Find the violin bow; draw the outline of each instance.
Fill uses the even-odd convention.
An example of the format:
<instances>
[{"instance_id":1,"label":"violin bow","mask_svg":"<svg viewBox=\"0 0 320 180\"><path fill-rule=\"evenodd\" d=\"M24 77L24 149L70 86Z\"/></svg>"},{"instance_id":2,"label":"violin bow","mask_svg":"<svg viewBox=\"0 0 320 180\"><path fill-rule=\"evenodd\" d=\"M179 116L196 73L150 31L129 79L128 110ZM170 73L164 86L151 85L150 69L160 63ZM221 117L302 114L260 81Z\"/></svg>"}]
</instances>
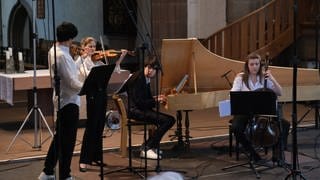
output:
<instances>
[{"instance_id":1,"label":"violin bow","mask_svg":"<svg viewBox=\"0 0 320 180\"><path fill-rule=\"evenodd\" d=\"M104 46L103 40L101 34L100 37L100 41L103 52L105 51ZM103 53L104 59L107 65L109 64L107 57L105 54L104 55Z\"/></svg>"}]
</instances>

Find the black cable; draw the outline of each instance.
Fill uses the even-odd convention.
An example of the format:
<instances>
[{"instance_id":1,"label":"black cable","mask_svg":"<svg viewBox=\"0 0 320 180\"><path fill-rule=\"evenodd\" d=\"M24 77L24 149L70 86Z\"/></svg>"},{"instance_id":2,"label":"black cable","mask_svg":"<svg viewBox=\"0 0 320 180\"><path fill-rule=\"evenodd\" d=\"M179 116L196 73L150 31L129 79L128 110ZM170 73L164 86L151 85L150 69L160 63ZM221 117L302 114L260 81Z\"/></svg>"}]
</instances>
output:
<instances>
[{"instance_id":1,"label":"black cable","mask_svg":"<svg viewBox=\"0 0 320 180\"><path fill-rule=\"evenodd\" d=\"M130 9L126 1L127 0L121 0L122 3L125 7L127 11L129 16L131 19L131 21L136 28L138 36L144 43L145 41L145 39L141 32L138 30L137 20L134 18L133 10Z\"/></svg>"},{"instance_id":2,"label":"black cable","mask_svg":"<svg viewBox=\"0 0 320 180\"><path fill-rule=\"evenodd\" d=\"M143 16L142 17L142 13L138 5L138 11L136 13L138 16L139 14L142 22L142 24L144 28L147 33L146 32L146 37L147 37L151 47L151 52L150 50L148 51L149 55L153 55L156 59L158 64L157 65L160 70L162 76L163 74L163 70L161 64L159 60L159 56L156 50L155 49L154 44L152 40L153 39L149 32L151 32L150 28L149 30L147 24ZM152 17L152 13L150 12L152 11L149 11L151 14L149 14L149 17L153 18ZM131 1L131 5L133 8L133 4L131 0L130 3ZM143 39L142 39L144 43L147 40ZM151 27L150 27L151 29L153 28ZM151 10L151 7L150 8Z\"/></svg>"},{"instance_id":3,"label":"black cable","mask_svg":"<svg viewBox=\"0 0 320 180\"><path fill-rule=\"evenodd\" d=\"M31 165L31 163L23 163L25 164L14 166L16 167L8 167L4 169L0 169L0 172L4 172L12 170L16 170L17 169L26 167Z\"/></svg>"},{"instance_id":4,"label":"black cable","mask_svg":"<svg viewBox=\"0 0 320 180\"><path fill-rule=\"evenodd\" d=\"M50 19L48 16L47 20L47 24L48 34L48 38L46 39L49 39L50 35ZM49 17L50 7L48 0L46 4L48 15Z\"/></svg>"}]
</instances>

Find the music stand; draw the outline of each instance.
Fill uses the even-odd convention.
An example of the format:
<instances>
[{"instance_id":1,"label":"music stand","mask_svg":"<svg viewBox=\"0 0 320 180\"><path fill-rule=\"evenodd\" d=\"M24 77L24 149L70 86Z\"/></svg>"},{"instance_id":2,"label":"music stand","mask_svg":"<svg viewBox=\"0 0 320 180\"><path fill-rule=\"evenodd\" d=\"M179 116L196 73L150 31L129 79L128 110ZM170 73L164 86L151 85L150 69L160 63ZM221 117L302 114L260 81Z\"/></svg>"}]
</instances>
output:
<instances>
[{"instance_id":1,"label":"music stand","mask_svg":"<svg viewBox=\"0 0 320 180\"><path fill-rule=\"evenodd\" d=\"M277 98L276 94L272 91L231 91L230 94L231 111L231 115L261 115L276 116L277 112Z\"/></svg>"},{"instance_id":2,"label":"music stand","mask_svg":"<svg viewBox=\"0 0 320 180\"><path fill-rule=\"evenodd\" d=\"M275 93L272 91L266 90L264 91L231 91L230 93L231 109L231 114L234 115L248 115L249 117L253 117L257 115L277 116L277 97ZM250 154L249 162L229 166L227 167L222 168L222 170L225 170L241 166L249 168L256 174L256 178L260 178L259 174L256 170L254 165L255 165L252 159L252 155ZM263 165L261 164L255 164L261 166ZM248 167L244 165L249 165L249 167ZM250 120L249 123L250 125Z\"/></svg>"},{"instance_id":3,"label":"music stand","mask_svg":"<svg viewBox=\"0 0 320 180\"><path fill-rule=\"evenodd\" d=\"M79 94L80 96L84 95L88 95L98 91L106 93L107 85L115 68L115 64L111 64L113 65L104 65L94 66L91 70L82 87ZM100 168L100 176L102 180L103 178L103 151L101 148L101 158L100 163L101 161ZM101 135L100 139L102 149L103 147L103 137ZM104 115L103 117L99 117L101 118L105 118Z\"/></svg>"}]
</instances>

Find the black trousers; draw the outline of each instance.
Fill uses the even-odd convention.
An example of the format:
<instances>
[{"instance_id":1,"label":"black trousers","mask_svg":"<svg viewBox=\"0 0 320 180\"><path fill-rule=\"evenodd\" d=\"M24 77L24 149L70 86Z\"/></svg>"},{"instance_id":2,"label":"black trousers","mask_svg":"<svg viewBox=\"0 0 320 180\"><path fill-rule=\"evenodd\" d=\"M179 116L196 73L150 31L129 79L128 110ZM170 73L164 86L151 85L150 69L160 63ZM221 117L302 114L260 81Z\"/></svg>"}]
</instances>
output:
<instances>
[{"instance_id":1,"label":"black trousers","mask_svg":"<svg viewBox=\"0 0 320 180\"><path fill-rule=\"evenodd\" d=\"M246 130L250 117L251 118L253 117L242 115L236 115L232 120L232 129L238 142L240 143L247 152L254 153L255 151L251 143L247 138L245 134L245 130Z\"/></svg>"},{"instance_id":2,"label":"black trousers","mask_svg":"<svg viewBox=\"0 0 320 180\"><path fill-rule=\"evenodd\" d=\"M71 171L70 167L74 149L76 139L78 122L79 120L79 106L75 104L68 104L59 110L57 119L56 124L56 129L55 134L48 151L45 162L45 168L42 170L48 175L54 175L54 169L57 163L58 158L62 167L59 168L59 179L65 179L69 177Z\"/></svg>"},{"instance_id":3,"label":"black trousers","mask_svg":"<svg viewBox=\"0 0 320 180\"><path fill-rule=\"evenodd\" d=\"M132 118L139 121L145 121L150 122L155 125L157 126L157 128L154 133L153 136L149 136L149 137L144 145L148 149L157 148L161 140L164 135L175 123L175 119L173 116L159 112L159 114L157 114L157 112L153 110L130 109L129 116L129 118Z\"/></svg>"},{"instance_id":4,"label":"black trousers","mask_svg":"<svg viewBox=\"0 0 320 180\"><path fill-rule=\"evenodd\" d=\"M87 101L87 118L85 130L83 137L81 150L80 159L79 163L90 164L94 161L100 161L102 157L102 136L104 128L105 122L106 106L107 102L106 95L104 91L99 91L92 95L87 95L86 99Z\"/></svg>"}]
</instances>

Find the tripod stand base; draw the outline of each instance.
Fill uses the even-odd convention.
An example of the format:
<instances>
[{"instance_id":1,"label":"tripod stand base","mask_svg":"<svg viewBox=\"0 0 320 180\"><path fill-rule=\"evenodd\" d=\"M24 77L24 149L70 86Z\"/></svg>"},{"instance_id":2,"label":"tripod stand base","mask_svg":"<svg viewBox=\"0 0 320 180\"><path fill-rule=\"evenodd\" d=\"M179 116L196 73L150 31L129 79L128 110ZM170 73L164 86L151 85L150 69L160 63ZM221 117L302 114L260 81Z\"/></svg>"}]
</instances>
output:
<instances>
[{"instance_id":1,"label":"tripod stand base","mask_svg":"<svg viewBox=\"0 0 320 180\"><path fill-rule=\"evenodd\" d=\"M290 179L290 177L293 177L291 178L295 180L298 178L296 177L300 177L300 179L306 180L306 178L302 175L303 174L299 171L290 170L292 171L286 176L285 180Z\"/></svg>"},{"instance_id":2,"label":"tripod stand base","mask_svg":"<svg viewBox=\"0 0 320 180\"><path fill-rule=\"evenodd\" d=\"M42 120L46 126L52 138L53 138L54 135L49 126L40 108L36 106L34 106L29 112L23 122L16 134L10 143L8 147L6 152L10 152L9 151L11 148L16 139L21 132L23 128L27 122L30 118L30 116L32 113L33 111L34 115L34 121L35 125L34 130L34 145L32 146L29 142L25 141L27 143L31 145L33 149L34 148L37 149L41 149L42 142L41 141L40 137L38 137L38 128L37 116L38 118L37 113L39 113Z\"/></svg>"},{"instance_id":3,"label":"tripod stand base","mask_svg":"<svg viewBox=\"0 0 320 180\"><path fill-rule=\"evenodd\" d=\"M113 170L105 171L104 170L103 176L104 176L108 174L117 173L130 173L139 175L142 179L145 179L147 174L145 173L150 172L156 172L156 170L146 170L145 168L141 167L119 167Z\"/></svg>"},{"instance_id":4,"label":"tripod stand base","mask_svg":"<svg viewBox=\"0 0 320 180\"><path fill-rule=\"evenodd\" d=\"M273 168L272 166L268 166L268 165L264 163L260 163L258 162L256 163L252 161L248 161L248 162L237 164L229 166L222 168L222 170L226 170L238 167L243 167L251 169L255 174L257 179L260 179L261 177L257 170L256 169L257 166L263 166L269 168Z\"/></svg>"}]
</instances>

